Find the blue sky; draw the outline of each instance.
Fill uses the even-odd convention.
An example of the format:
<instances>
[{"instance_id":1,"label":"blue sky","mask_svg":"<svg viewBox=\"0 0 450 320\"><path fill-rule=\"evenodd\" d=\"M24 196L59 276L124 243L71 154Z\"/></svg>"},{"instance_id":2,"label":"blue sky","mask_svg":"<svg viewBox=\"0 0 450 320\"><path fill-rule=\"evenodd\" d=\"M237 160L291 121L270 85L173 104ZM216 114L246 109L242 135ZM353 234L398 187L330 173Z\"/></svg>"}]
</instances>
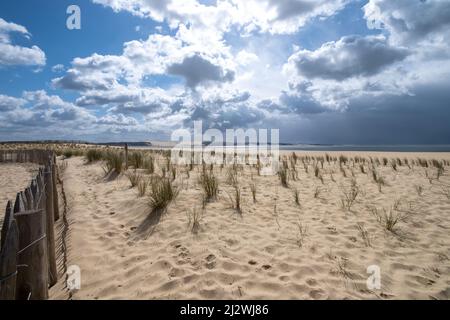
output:
<instances>
[{"instance_id":1,"label":"blue sky","mask_svg":"<svg viewBox=\"0 0 450 320\"><path fill-rule=\"evenodd\" d=\"M50 82L55 76L50 67L59 64L68 66L75 57L86 57L93 53L106 54L120 54L124 42L141 38L155 31L154 29L158 24L151 20L138 18L125 12L115 13L111 10L95 4L88 0L75 1L61 0L56 1L48 0L30 0L26 1L4 1L0 3L0 17L7 21L11 21L26 27L32 35L32 39L28 40L17 35L17 43L25 45L36 44L46 53L47 63L42 72L34 73L37 68L33 68L18 66L0 69L0 92L19 96L23 90L30 90L51 89ZM82 13L82 30L67 30L66 25L66 20L69 16L66 12L67 7L75 3L80 6ZM135 31L136 26L140 26L140 32ZM58 94L65 94L61 90Z\"/></svg>"},{"instance_id":2,"label":"blue sky","mask_svg":"<svg viewBox=\"0 0 450 320\"><path fill-rule=\"evenodd\" d=\"M247 0L222 0L218 1L178 0L161 1L139 0L84 0L78 1L19 0L0 2L0 140L63 139L84 139L94 141L168 139L173 130L183 127L190 128L193 120L203 120L204 126L221 129L242 127L261 128L279 128L282 142L381 144L418 143L434 144L450 143L448 91L442 84L450 81L450 2L434 0L424 1L346 0ZM67 6L77 4L81 11L81 30L66 29Z\"/></svg>"}]
</instances>

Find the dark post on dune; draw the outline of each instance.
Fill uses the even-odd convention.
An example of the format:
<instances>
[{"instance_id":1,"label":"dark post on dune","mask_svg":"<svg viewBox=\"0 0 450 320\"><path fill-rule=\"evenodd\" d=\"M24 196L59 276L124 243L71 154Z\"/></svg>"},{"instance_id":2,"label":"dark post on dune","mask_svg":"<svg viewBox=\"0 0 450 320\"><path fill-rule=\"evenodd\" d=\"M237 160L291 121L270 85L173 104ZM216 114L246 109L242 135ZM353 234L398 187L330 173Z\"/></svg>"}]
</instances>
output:
<instances>
[{"instance_id":1,"label":"dark post on dune","mask_svg":"<svg viewBox=\"0 0 450 320\"><path fill-rule=\"evenodd\" d=\"M129 144L125 143L125 167L127 171L128 169L128 145Z\"/></svg>"}]
</instances>

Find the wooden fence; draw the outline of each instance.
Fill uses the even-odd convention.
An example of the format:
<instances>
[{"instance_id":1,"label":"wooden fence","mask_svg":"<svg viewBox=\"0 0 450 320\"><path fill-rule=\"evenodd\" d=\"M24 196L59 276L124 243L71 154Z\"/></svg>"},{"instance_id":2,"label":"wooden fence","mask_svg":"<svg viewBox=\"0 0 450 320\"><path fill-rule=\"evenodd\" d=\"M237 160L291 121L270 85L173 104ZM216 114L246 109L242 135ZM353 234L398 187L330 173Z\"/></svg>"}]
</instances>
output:
<instances>
[{"instance_id":1,"label":"wooden fence","mask_svg":"<svg viewBox=\"0 0 450 320\"><path fill-rule=\"evenodd\" d=\"M6 206L6 211L1 231L0 258L0 300L39 300L48 298L48 289L56 283L58 278L56 262L54 221L59 220L59 209L56 172L56 157L52 151L42 150L26 150L22 151L0 151L0 162L27 162L36 163L41 166L37 175L33 178L29 187L17 194L14 205L9 201Z\"/></svg>"}]
</instances>

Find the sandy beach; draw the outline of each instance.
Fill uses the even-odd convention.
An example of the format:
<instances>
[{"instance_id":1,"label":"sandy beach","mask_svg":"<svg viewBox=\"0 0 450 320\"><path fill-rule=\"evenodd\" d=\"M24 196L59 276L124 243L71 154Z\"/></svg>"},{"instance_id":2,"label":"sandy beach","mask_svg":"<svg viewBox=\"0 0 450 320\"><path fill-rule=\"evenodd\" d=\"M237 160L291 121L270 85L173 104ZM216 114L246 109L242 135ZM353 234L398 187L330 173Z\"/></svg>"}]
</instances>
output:
<instances>
[{"instance_id":1,"label":"sandy beach","mask_svg":"<svg viewBox=\"0 0 450 320\"><path fill-rule=\"evenodd\" d=\"M436 167L421 167L416 159L450 160L450 154L345 153L348 163L340 165L336 160L325 161L325 153L297 152L297 163L293 164L292 155L284 153L291 174L285 187L277 176L259 176L255 167L245 166L238 170L237 179L242 203L240 212L233 208L234 187L229 182L229 167L214 166L213 173L218 179L218 197L203 205L203 190L199 180L202 172L201 165L193 168L175 166L176 176L173 182L179 193L158 221L153 220L149 203L149 191L139 198L137 187L131 188L129 173L139 174L142 181L163 173L165 165L161 155L155 166L155 173L150 175L143 169L131 169L117 177L105 177L104 162L87 163L84 157L72 157L63 161L65 169L61 173L67 198L70 227L68 235L68 265L80 266L81 273L81 289L72 293L72 299L449 299L450 295L450 176L447 165L438 180ZM372 265L380 266L382 288L371 290L367 286L367 268ZM51 290L51 299L67 299L67 291L60 285ZM356 187L357 195L349 207L343 203ZM374 181L369 157L376 159L374 167L380 183ZM198 226L192 227L193 211L199 213ZM356 163L353 157L366 158L366 163ZM401 164L392 166L391 159L401 159ZM344 153L329 153L331 159ZM384 166L383 157L390 158ZM256 188L254 200L251 192ZM393 227L387 225L395 220Z\"/></svg>"},{"instance_id":2,"label":"sandy beach","mask_svg":"<svg viewBox=\"0 0 450 320\"><path fill-rule=\"evenodd\" d=\"M63 184L67 203L61 200L60 207L67 206L68 231L65 237L65 253L58 244L59 281L50 291L50 299L251 299L450 299L450 178L449 169L450 153L332 152L311 151L281 152L281 171L286 170L285 185L280 175L266 176L258 174L258 166L192 166L167 164L168 152L151 150L130 150L130 167L119 174L107 173L107 160L89 161L86 152L90 146L72 146L70 150L62 148L58 151L59 176ZM0 167L0 201L14 200L16 193L29 185L38 168L36 164L2 163ZM178 194L158 217L151 206L152 182L166 177ZM81 270L81 289L68 291L64 269L75 265ZM217 196L206 201L202 178L205 172L217 179ZM367 286L369 266L379 266L382 286L374 289ZM55 227L59 244L64 226L60 220ZM236 207L236 189L240 192L240 207ZM136 152L143 162L137 165L133 159ZM153 159L153 169L148 168L148 159ZM139 184L147 185L143 193ZM132 177L137 179L132 188Z\"/></svg>"}]
</instances>

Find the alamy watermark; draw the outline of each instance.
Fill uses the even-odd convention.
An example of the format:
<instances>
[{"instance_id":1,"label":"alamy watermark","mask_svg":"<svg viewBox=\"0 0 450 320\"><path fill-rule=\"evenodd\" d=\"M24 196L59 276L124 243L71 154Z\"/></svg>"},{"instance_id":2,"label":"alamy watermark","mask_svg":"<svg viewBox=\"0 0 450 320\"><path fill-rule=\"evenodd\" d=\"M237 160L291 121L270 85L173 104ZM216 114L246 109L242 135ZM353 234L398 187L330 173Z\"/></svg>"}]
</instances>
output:
<instances>
[{"instance_id":1,"label":"alamy watermark","mask_svg":"<svg viewBox=\"0 0 450 320\"><path fill-rule=\"evenodd\" d=\"M81 10L79 6L77 5L71 5L67 7L66 13L70 15L69 16L66 21L66 25L67 29L72 30L80 30L81 28Z\"/></svg>"},{"instance_id":2,"label":"alamy watermark","mask_svg":"<svg viewBox=\"0 0 450 320\"><path fill-rule=\"evenodd\" d=\"M171 162L178 165L188 165L192 164L199 165L205 164L230 165L259 165L261 170L261 175L274 175L278 173L279 163L279 129L270 129L270 142L269 139L269 129L225 129L225 137L223 132L217 129L209 129L203 132L203 125L202 121L194 121L194 130L180 129L174 131L171 136L171 141L177 142L176 146L171 150Z\"/></svg>"},{"instance_id":3,"label":"alamy watermark","mask_svg":"<svg viewBox=\"0 0 450 320\"><path fill-rule=\"evenodd\" d=\"M370 290L380 290L381 288L381 270L379 266L377 265L371 265L366 269L367 274L370 274L366 281L367 288Z\"/></svg>"},{"instance_id":4,"label":"alamy watermark","mask_svg":"<svg viewBox=\"0 0 450 320\"><path fill-rule=\"evenodd\" d=\"M67 273L66 271L67 276L66 283L67 287L70 291L79 290L80 290L81 286L81 270L79 266L75 265L72 265L67 268Z\"/></svg>"}]
</instances>

